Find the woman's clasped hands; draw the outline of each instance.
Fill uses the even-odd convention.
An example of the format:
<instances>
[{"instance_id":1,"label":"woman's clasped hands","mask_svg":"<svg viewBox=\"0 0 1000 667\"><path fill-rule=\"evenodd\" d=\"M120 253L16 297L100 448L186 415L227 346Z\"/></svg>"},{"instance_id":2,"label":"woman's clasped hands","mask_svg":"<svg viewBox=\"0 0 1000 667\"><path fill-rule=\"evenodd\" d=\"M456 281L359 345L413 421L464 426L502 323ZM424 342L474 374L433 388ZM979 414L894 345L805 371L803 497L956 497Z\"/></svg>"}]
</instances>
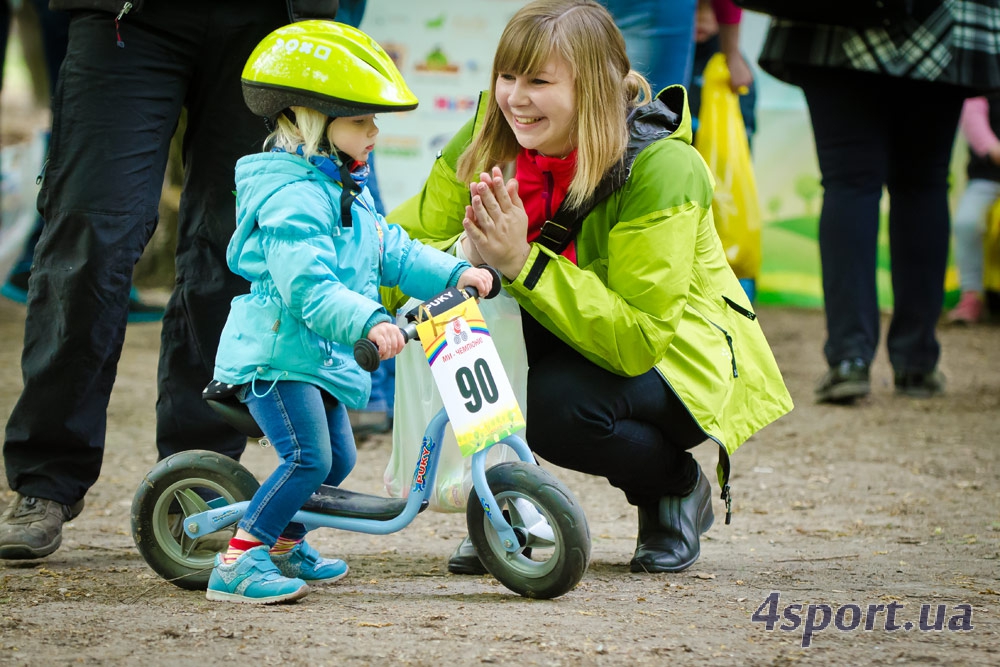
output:
<instances>
[{"instance_id":1,"label":"woman's clasped hands","mask_svg":"<svg viewBox=\"0 0 1000 667\"><path fill-rule=\"evenodd\" d=\"M466 208L463 226L472 247L465 247L470 259L478 259L497 268L507 279L512 280L520 273L530 253L530 244L526 241L528 217L518 193L518 182L512 178L505 183L500 167L494 167L491 174L482 171L479 182L470 183L471 202Z\"/></svg>"}]
</instances>

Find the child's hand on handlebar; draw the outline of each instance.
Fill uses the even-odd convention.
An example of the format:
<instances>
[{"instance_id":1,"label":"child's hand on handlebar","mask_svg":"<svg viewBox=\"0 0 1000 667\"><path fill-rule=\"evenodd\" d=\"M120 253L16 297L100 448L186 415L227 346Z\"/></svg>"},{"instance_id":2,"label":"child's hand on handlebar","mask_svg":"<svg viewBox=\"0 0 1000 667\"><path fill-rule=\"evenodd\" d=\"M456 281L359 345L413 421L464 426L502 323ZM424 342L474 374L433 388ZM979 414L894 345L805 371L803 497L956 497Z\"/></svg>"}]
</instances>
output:
<instances>
[{"instance_id":1,"label":"child's hand on handlebar","mask_svg":"<svg viewBox=\"0 0 1000 667\"><path fill-rule=\"evenodd\" d=\"M378 349L379 359L383 361L394 357L402 351L406 341L399 327L394 322L382 322L372 327L367 334L367 339L373 342Z\"/></svg>"},{"instance_id":2,"label":"child's hand on handlebar","mask_svg":"<svg viewBox=\"0 0 1000 667\"><path fill-rule=\"evenodd\" d=\"M490 271L480 268L469 268L460 275L457 286L460 290L470 286L477 289L481 297L486 297L490 292L493 286L493 275Z\"/></svg>"}]
</instances>

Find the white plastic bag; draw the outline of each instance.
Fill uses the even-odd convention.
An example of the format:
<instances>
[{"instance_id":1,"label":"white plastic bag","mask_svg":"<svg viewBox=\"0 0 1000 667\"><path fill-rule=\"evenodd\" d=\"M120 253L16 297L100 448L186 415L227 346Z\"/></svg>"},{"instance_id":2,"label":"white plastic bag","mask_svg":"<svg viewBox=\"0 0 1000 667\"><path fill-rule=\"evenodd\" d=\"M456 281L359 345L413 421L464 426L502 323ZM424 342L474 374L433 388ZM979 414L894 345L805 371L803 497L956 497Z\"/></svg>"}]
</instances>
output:
<instances>
[{"instance_id":1,"label":"white plastic bag","mask_svg":"<svg viewBox=\"0 0 1000 667\"><path fill-rule=\"evenodd\" d=\"M443 405L422 348L417 344L406 345L401 354L396 357L396 387L394 413L392 454L384 473L384 484L390 497L404 497L408 495L426 426ZM527 375L527 363L519 305L503 289L494 299L480 301L479 306L521 409L525 416ZM470 468L471 458L461 456L450 424L445 430L435 483L430 496L430 509L442 512L464 512L472 485ZM487 466L506 461L517 460L516 454L503 444L491 448L487 456ZM398 311L403 315L419 304L419 300L411 299ZM455 255L464 259L460 240L455 245Z\"/></svg>"}]
</instances>

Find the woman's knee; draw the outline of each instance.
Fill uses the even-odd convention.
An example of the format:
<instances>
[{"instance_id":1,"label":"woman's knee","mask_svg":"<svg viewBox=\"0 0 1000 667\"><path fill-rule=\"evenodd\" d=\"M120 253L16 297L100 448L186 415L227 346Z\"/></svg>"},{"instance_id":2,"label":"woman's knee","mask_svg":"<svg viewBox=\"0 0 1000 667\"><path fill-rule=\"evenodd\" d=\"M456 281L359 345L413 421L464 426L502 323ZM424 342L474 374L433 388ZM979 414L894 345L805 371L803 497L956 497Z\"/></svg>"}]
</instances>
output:
<instances>
[{"instance_id":1,"label":"woman's knee","mask_svg":"<svg viewBox=\"0 0 1000 667\"><path fill-rule=\"evenodd\" d=\"M529 392L527 399L527 423L528 435L533 439L540 437L550 438L558 436L564 438L573 436L577 430L579 422L574 416L575 411L573 403L567 399L565 393L561 394L534 392Z\"/></svg>"}]
</instances>

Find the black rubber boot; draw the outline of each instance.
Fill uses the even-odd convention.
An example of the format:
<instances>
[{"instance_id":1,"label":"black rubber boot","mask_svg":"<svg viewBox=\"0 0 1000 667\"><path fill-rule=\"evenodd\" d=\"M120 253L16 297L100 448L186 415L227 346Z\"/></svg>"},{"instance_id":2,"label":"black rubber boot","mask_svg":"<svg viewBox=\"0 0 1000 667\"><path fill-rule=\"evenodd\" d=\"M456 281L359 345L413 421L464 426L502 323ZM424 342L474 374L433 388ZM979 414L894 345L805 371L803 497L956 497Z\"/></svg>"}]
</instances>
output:
<instances>
[{"instance_id":1,"label":"black rubber boot","mask_svg":"<svg viewBox=\"0 0 1000 667\"><path fill-rule=\"evenodd\" d=\"M693 490L687 496L665 496L655 505L638 507L639 522L637 548L629 566L632 572L680 572L691 566L700 556L700 536L710 528L714 520L711 502L711 486L699 467L697 481Z\"/></svg>"}]
</instances>

